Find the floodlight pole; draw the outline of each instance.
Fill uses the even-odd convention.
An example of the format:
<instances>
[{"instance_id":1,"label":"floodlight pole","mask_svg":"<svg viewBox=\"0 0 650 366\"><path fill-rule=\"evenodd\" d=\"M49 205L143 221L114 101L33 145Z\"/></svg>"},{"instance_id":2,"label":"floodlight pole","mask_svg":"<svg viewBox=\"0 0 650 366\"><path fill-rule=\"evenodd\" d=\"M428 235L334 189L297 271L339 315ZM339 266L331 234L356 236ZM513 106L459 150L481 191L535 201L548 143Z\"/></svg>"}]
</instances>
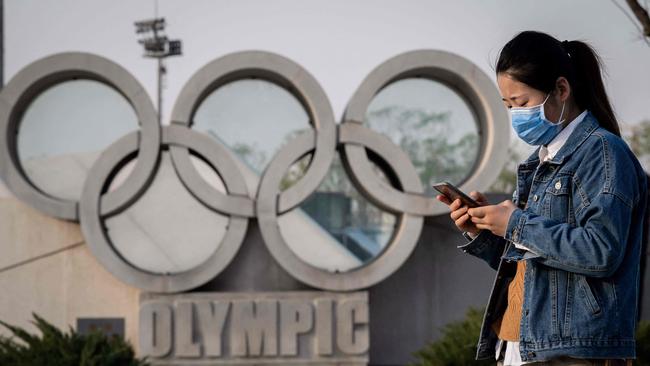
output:
<instances>
[{"instance_id":1,"label":"floodlight pole","mask_svg":"<svg viewBox=\"0 0 650 366\"><path fill-rule=\"evenodd\" d=\"M0 0L0 89L4 88L4 0Z\"/></svg>"},{"instance_id":2,"label":"floodlight pole","mask_svg":"<svg viewBox=\"0 0 650 366\"><path fill-rule=\"evenodd\" d=\"M157 99L158 112L157 116L159 125L161 125L162 121L162 91L163 75L164 71L163 58L158 58L158 81L157 85L158 89L158 101Z\"/></svg>"},{"instance_id":3,"label":"floodlight pole","mask_svg":"<svg viewBox=\"0 0 650 366\"><path fill-rule=\"evenodd\" d=\"M143 38L138 41L144 46L144 57L157 58L157 105L158 111L157 115L158 123L161 124L162 120L163 103L162 92L166 70L164 62L165 57L181 55L181 40L169 40L164 34L165 18L157 18L135 22L136 30L136 34L142 34ZM147 38L146 34L151 34L154 36Z\"/></svg>"},{"instance_id":4,"label":"floodlight pole","mask_svg":"<svg viewBox=\"0 0 650 366\"><path fill-rule=\"evenodd\" d=\"M162 121L162 112L163 108L162 103L162 94L163 74L164 70L163 59L162 57L157 57L157 61L158 65L157 70L157 106L158 110L157 112L158 124L161 125ZM155 25L152 30L153 30L153 38L158 40L158 29ZM156 10L156 19L157 17L157 9ZM157 3L155 7L157 8Z\"/></svg>"}]
</instances>

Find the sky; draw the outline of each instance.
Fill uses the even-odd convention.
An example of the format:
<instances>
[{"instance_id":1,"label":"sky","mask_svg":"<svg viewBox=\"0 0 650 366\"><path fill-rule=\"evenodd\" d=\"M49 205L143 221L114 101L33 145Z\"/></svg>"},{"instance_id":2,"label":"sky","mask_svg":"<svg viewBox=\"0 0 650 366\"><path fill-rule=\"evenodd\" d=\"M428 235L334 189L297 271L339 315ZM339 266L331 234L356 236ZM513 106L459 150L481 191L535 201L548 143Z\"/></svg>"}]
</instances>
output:
<instances>
[{"instance_id":1,"label":"sky","mask_svg":"<svg viewBox=\"0 0 650 366\"><path fill-rule=\"evenodd\" d=\"M315 77L328 95L336 116L340 120L348 100L368 73L384 61L403 52L419 49L439 49L455 53L471 60L495 82L494 64L500 48L517 33L524 30L537 30L547 32L561 40L584 40L594 46L604 61L606 72L605 81L612 103L622 125L631 125L650 119L650 46L643 42L638 29L616 4L629 13L624 0L548 0L544 1L520 0L452 1L388 0L275 0L271 1L161 0L5 0L5 42L4 79L7 83L20 69L39 59L59 52L78 51L94 53L108 58L124 67L140 81L155 102L156 92L156 62L142 57L142 46L138 44L133 22L158 15L166 18L168 37L183 40L183 56L168 59L164 93L163 124L167 124L176 97L187 80L207 62L229 53L245 50L264 50L280 54L298 63Z\"/></svg>"},{"instance_id":2,"label":"sky","mask_svg":"<svg viewBox=\"0 0 650 366\"><path fill-rule=\"evenodd\" d=\"M158 15L167 18L167 35L183 40L183 56L169 59L165 93L164 116L168 116L180 88L199 68L213 59L231 52L254 49L271 51L293 59L314 75L327 92L337 117L341 116L347 102L364 77L375 67L392 56L414 49L441 49L456 53L474 62L494 80L493 64L501 47L519 31L531 29L547 32L560 39L582 39L592 44L603 58L608 74L606 83L616 111L622 122L632 124L650 118L650 47L642 41L635 26L612 1L598 0L547 1L497 0L478 1L462 0L449 1L381 0L276 0L270 1L158 0ZM156 0L5 0L5 82L26 65L38 59L58 52L71 51L92 52L109 58L129 70L147 89L154 100L156 93L155 61L142 57L141 45L137 43L133 21L153 17ZM624 0L618 0L618 4L627 10Z\"/></svg>"}]
</instances>

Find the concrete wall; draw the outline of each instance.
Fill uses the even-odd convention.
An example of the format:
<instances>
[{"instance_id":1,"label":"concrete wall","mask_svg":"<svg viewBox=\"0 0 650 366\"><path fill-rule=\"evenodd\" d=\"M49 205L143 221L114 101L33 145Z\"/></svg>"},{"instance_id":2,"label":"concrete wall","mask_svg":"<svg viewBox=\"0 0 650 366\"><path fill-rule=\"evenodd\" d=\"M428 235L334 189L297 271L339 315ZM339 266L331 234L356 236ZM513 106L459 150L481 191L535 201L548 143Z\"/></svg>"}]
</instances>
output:
<instances>
[{"instance_id":1,"label":"concrete wall","mask_svg":"<svg viewBox=\"0 0 650 366\"><path fill-rule=\"evenodd\" d=\"M136 344L139 290L124 284L115 278L98 263L85 245L78 224L55 219L38 212L12 197L0 197L0 292L0 319L9 323L25 327L32 332L37 330L31 323L33 311L55 325L67 329L68 325L75 326L77 317L125 317L125 336ZM7 330L0 326L0 334L7 335Z\"/></svg>"}]
</instances>

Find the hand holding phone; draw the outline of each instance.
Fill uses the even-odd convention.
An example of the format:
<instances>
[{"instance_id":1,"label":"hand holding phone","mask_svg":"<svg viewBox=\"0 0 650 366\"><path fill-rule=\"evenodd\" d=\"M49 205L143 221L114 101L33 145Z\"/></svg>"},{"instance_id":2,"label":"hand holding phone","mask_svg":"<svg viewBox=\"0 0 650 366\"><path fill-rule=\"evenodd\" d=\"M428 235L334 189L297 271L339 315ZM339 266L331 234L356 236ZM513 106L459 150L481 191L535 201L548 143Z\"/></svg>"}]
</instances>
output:
<instances>
[{"instance_id":1,"label":"hand holding phone","mask_svg":"<svg viewBox=\"0 0 650 366\"><path fill-rule=\"evenodd\" d=\"M460 199L461 203L471 208L482 206L481 204L467 195L459 189L452 184L448 182L441 182L433 185L433 188L449 199L450 203L457 199Z\"/></svg>"},{"instance_id":2,"label":"hand holding phone","mask_svg":"<svg viewBox=\"0 0 650 366\"><path fill-rule=\"evenodd\" d=\"M477 193L477 200L475 200L464 193L449 182L441 182L433 185L433 187L441 193L438 199L449 206L451 219L461 231L468 232L477 235L480 231L471 220L467 210L471 207L477 207L489 204L483 194ZM455 202L457 198L460 203Z\"/></svg>"}]
</instances>

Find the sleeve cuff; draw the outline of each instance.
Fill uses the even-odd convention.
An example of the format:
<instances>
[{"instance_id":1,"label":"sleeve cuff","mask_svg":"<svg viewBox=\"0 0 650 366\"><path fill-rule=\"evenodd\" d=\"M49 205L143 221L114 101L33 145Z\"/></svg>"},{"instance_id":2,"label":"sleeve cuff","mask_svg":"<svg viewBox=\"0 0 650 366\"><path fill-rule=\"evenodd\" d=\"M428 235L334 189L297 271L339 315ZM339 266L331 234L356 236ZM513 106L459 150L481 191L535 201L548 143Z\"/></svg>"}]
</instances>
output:
<instances>
[{"instance_id":1,"label":"sleeve cuff","mask_svg":"<svg viewBox=\"0 0 650 366\"><path fill-rule=\"evenodd\" d=\"M504 237L506 240L514 242L520 242L522 232L526 217L523 210L517 207L512 213L509 219L506 229Z\"/></svg>"},{"instance_id":2,"label":"sleeve cuff","mask_svg":"<svg viewBox=\"0 0 650 366\"><path fill-rule=\"evenodd\" d=\"M468 253L477 252L485 248L489 243L489 235L492 233L488 230L481 230L475 238L471 238L467 232L463 232L463 235L469 242L465 244L457 246L458 249L460 249L464 252Z\"/></svg>"},{"instance_id":3,"label":"sleeve cuff","mask_svg":"<svg viewBox=\"0 0 650 366\"><path fill-rule=\"evenodd\" d=\"M513 243L516 248L524 250L531 253L535 257L539 256L540 255L531 249L519 243L515 242L513 242ZM525 256L524 258L526 258Z\"/></svg>"},{"instance_id":4,"label":"sleeve cuff","mask_svg":"<svg viewBox=\"0 0 650 366\"><path fill-rule=\"evenodd\" d=\"M466 231L461 234L469 241L471 241L475 239L478 235L479 234L472 236L474 235ZM480 235L480 232L479 233Z\"/></svg>"}]
</instances>

